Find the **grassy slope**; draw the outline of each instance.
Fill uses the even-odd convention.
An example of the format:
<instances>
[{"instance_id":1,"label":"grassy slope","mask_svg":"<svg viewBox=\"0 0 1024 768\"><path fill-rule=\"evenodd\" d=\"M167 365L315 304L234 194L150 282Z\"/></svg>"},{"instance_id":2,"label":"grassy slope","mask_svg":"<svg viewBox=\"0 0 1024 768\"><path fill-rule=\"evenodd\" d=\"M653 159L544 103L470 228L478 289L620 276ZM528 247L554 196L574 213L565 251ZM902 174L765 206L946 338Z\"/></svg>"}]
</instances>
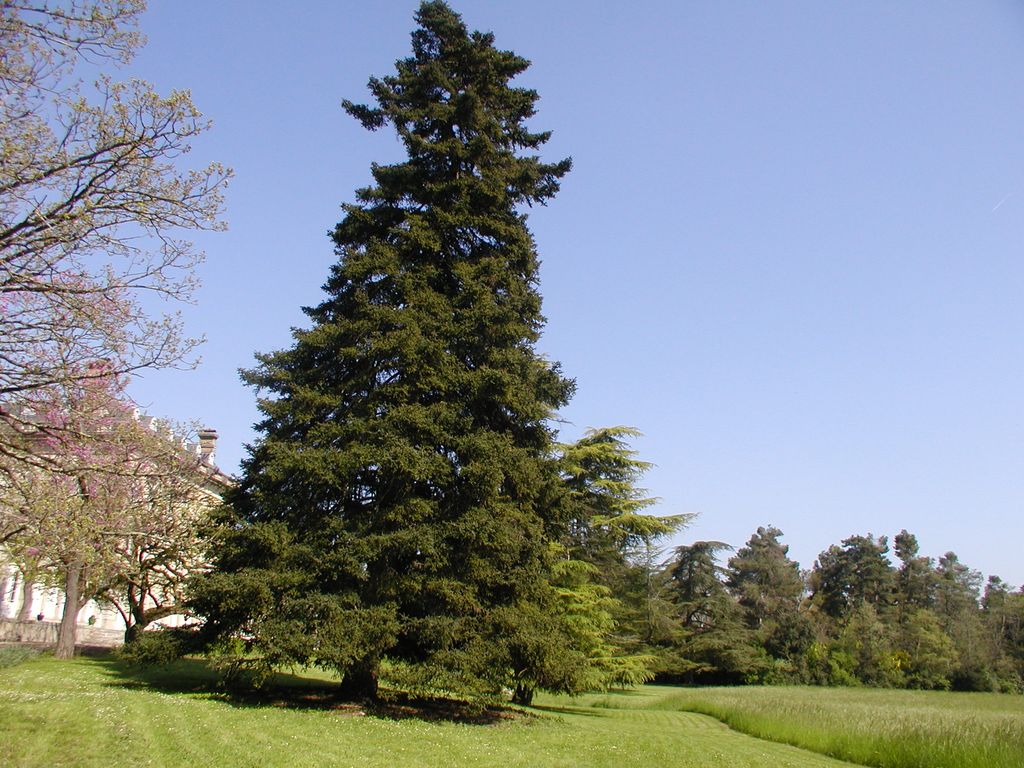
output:
<instances>
[{"instance_id":1,"label":"grassy slope","mask_svg":"<svg viewBox=\"0 0 1024 768\"><path fill-rule=\"evenodd\" d=\"M0 671L0 765L22 768L41 766L106 766L117 764L164 766L361 766L372 767L439 766L457 768L464 766L587 766L620 768L657 766L763 768L823 768L841 763L788 746L773 744L735 733L711 718L686 712L644 708L665 698L657 689L615 697L629 708L615 709L588 706L598 700L541 699L542 717L523 717L486 726L410 718L399 719L360 715L358 708L329 709L247 705L212 693L206 680L192 668L142 684L111 661L80 659L69 662L41 659Z\"/></svg>"},{"instance_id":2,"label":"grassy slope","mask_svg":"<svg viewBox=\"0 0 1024 768\"><path fill-rule=\"evenodd\" d=\"M854 762L880 768L1021 768L1024 764L1024 697L1001 694L959 693L844 688L768 687L752 688L663 689L662 696L652 699L647 705L660 710L700 712L714 716L739 731L767 739L795 745Z\"/></svg>"}]
</instances>

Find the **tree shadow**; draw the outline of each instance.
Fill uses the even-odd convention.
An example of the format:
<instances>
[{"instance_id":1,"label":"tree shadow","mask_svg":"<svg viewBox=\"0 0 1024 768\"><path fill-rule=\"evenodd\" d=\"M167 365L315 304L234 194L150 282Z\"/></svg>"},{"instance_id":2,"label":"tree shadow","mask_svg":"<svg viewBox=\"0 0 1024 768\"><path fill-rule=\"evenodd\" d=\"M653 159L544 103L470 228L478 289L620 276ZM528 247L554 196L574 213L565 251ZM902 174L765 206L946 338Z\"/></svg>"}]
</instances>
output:
<instances>
[{"instance_id":1,"label":"tree shadow","mask_svg":"<svg viewBox=\"0 0 1024 768\"><path fill-rule=\"evenodd\" d=\"M367 716L391 720L413 719L431 722L450 722L475 725L489 725L537 716L513 707L492 702L484 703L382 688L377 700L359 701L346 698L335 681L305 677L298 674L278 673L257 689L243 678L227 684L222 675L207 662L197 658L183 658L165 666L131 666L113 656L96 660L110 680L105 684L112 687L157 691L166 694L197 695L240 708L275 708L334 712L341 716Z\"/></svg>"},{"instance_id":2,"label":"tree shadow","mask_svg":"<svg viewBox=\"0 0 1024 768\"><path fill-rule=\"evenodd\" d=\"M577 716L598 717L608 717L609 713L607 710L603 711L584 706L557 705L541 705L533 704L532 709L555 714L564 714Z\"/></svg>"}]
</instances>

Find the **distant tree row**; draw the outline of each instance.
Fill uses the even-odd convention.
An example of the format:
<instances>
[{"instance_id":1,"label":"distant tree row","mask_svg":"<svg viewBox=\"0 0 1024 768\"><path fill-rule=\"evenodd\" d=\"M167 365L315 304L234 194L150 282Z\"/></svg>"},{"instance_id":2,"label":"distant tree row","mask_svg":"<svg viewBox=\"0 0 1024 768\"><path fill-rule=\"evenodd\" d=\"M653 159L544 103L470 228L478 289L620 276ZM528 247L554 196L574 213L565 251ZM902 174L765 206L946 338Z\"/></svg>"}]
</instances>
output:
<instances>
[{"instance_id":1,"label":"distant tree row","mask_svg":"<svg viewBox=\"0 0 1024 768\"><path fill-rule=\"evenodd\" d=\"M738 551L721 541L700 541L675 548L665 560L659 543L688 522L687 516L657 517L639 513L654 503L637 485L648 465L638 459L626 443L637 431L620 427L596 430L562 451L562 474L575 504L563 552L577 576L576 591L600 595L609 618L604 643L660 681L705 684L798 683L968 690L1024 691L1024 594L993 575L983 587L982 576L949 551L937 560L920 554L916 536L902 529L894 538L893 562L886 536L855 535L825 549L808 572L790 558L778 527L760 527Z\"/></svg>"},{"instance_id":2,"label":"distant tree row","mask_svg":"<svg viewBox=\"0 0 1024 768\"><path fill-rule=\"evenodd\" d=\"M618 575L606 582L625 604L632 602L634 619L624 614L640 649L657 659L652 667L660 680L693 683L798 683L943 689L1020 691L1024 682L1024 590L1017 591L994 575L983 587L981 574L961 563L955 553L948 552L937 560L920 554L915 536L904 529L894 537L894 565L886 536L854 535L822 552L809 572L802 573L776 527L761 527L726 561L723 556L732 548L721 542L700 541L676 548L667 562L651 571L648 561L624 560ZM649 583L644 621L637 622L637 582Z\"/></svg>"}]
</instances>

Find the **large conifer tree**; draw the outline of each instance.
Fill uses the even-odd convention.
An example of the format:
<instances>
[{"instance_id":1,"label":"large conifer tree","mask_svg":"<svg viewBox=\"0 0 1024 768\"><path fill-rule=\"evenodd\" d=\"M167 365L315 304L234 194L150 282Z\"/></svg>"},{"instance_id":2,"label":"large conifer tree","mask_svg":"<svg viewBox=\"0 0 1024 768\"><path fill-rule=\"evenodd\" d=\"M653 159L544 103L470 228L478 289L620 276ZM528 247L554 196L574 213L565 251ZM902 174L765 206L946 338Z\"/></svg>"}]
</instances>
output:
<instances>
[{"instance_id":1,"label":"large conifer tree","mask_svg":"<svg viewBox=\"0 0 1024 768\"><path fill-rule=\"evenodd\" d=\"M235 504L238 522L219 550L216 572L198 584L195 602L213 638L244 637L268 666L310 662L341 671L353 693L374 694L379 660L385 657L409 662L450 686L498 688L531 666L530 677L549 687L566 687L575 660L560 644L547 584L549 542L563 526L549 417L570 397L574 385L533 348L543 325L536 250L521 208L552 198L571 161L546 164L533 154L549 137L526 128L538 98L535 91L509 86L529 62L493 46L493 35L468 31L459 16L442 2L422 3L410 57L396 62L396 74L370 80L373 105L343 104L367 129L395 128L408 154L403 163L372 166L373 185L360 190L332 234L339 260L331 269L323 303L305 310L313 326L295 333L292 348L258 357L259 365L243 377L261 393L261 437L251 449Z\"/></svg>"}]
</instances>

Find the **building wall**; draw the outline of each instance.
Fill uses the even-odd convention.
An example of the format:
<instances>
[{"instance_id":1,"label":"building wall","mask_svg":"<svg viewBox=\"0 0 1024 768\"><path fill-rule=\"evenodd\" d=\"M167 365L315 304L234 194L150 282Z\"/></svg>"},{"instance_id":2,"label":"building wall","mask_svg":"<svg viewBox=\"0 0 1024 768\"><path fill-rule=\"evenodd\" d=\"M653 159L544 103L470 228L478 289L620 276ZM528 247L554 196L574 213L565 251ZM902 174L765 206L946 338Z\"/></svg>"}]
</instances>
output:
<instances>
[{"instance_id":1,"label":"building wall","mask_svg":"<svg viewBox=\"0 0 1024 768\"><path fill-rule=\"evenodd\" d=\"M30 615L32 620L42 622L60 622L63 614L64 594L62 590L55 588L49 588L39 584L33 584L30 605ZM12 564L0 565L0 586L4 587L0 602L0 619L14 619L19 615L23 602L23 577ZM93 601L89 601L78 614L78 624L80 628L93 626L102 629L119 630L123 633L126 628L120 613L112 606L102 606Z\"/></svg>"}]
</instances>

